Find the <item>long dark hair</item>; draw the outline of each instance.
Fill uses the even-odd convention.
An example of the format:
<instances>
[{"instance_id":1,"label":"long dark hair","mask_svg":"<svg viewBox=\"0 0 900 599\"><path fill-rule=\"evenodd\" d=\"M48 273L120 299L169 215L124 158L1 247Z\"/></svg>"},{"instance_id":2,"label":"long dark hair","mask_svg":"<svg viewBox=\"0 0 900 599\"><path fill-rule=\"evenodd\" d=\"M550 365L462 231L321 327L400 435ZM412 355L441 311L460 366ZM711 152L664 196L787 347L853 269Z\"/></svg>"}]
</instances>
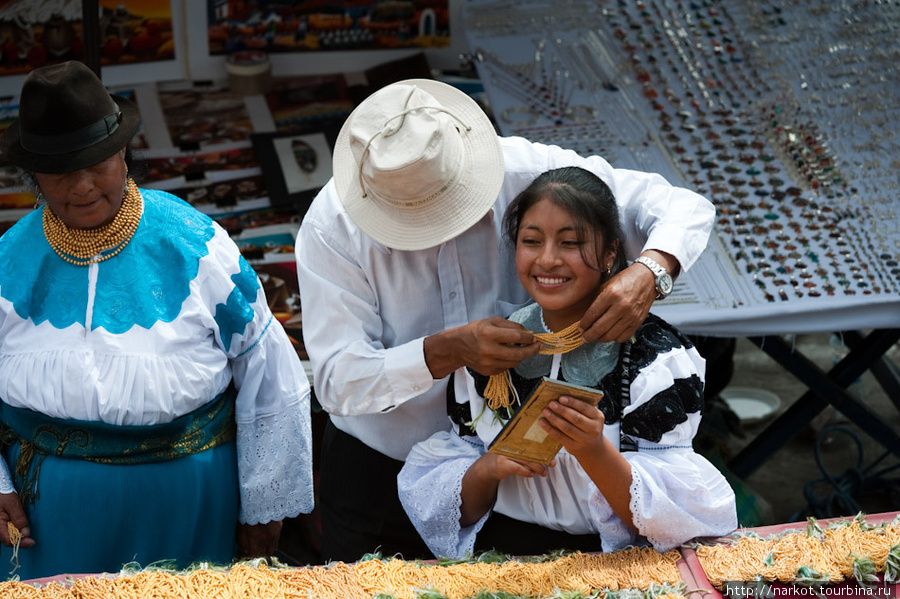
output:
<instances>
[{"instance_id":1,"label":"long dark hair","mask_svg":"<svg viewBox=\"0 0 900 599\"><path fill-rule=\"evenodd\" d=\"M514 248L523 216L538 201L546 199L567 211L574 219L576 235L579 241L585 242L591 232L602 234L604 247L598 247L594 244L582 243L581 252L585 263L602 272L603 254L609 250L615 250L615 256L610 275L614 274L625 268L624 241L617 204L611 190L605 182L591 172L579 167L565 167L546 171L539 176L511 202L503 218L503 235ZM587 252L594 252L593 257Z\"/></svg>"}]
</instances>

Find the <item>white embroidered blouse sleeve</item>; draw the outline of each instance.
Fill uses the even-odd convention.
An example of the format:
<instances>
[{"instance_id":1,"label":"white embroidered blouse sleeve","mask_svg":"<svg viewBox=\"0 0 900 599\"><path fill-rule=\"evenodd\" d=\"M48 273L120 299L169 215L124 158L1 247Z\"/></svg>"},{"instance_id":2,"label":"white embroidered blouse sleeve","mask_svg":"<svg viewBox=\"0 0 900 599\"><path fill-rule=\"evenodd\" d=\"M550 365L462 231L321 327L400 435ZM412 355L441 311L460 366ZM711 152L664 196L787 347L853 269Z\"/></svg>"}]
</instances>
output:
<instances>
[{"instance_id":1,"label":"white embroidered blouse sleeve","mask_svg":"<svg viewBox=\"0 0 900 599\"><path fill-rule=\"evenodd\" d=\"M415 445L410 452L398 477L398 491L401 502L411 521L432 552L437 556L459 559L473 552L477 533L481 530L491 512L486 513L478 522L463 529L460 525L462 480L467 470L485 451L484 446L477 437L470 437L471 441L464 440L453 431L436 433L426 440Z\"/></svg>"},{"instance_id":2,"label":"white embroidered blouse sleeve","mask_svg":"<svg viewBox=\"0 0 900 599\"><path fill-rule=\"evenodd\" d=\"M632 475L630 507L634 523L640 534L659 551L668 551L695 537L726 535L737 527L735 496L725 477L704 457L694 452L691 444L701 418L698 412L688 413L686 419L667 432L656 443L637 438L638 450L622 453L631 466ZM632 403L626 410L626 414L645 404L659 393L672 388L676 381L702 375L703 360L695 350L680 347L661 355L638 374L632 384ZM614 550L634 543L638 537L615 516L605 499L595 489L590 502L591 515L604 540L604 550Z\"/></svg>"},{"instance_id":3,"label":"white embroidered blouse sleeve","mask_svg":"<svg viewBox=\"0 0 900 599\"><path fill-rule=\"evenodd\" d=\"M236 409L238 466L241 504L240 521L247 524L265 523L310 512L313 508L312 445L309 383L297 353L280 324L272 315L256 273L240 256L238 249L223 231L217 231L217 238L210 245L212 268L221 268L226 272L205 278L211 287L222 285L211 281L228 281L231 287L225 299L221 290L210 289L219 339L231 365L233 381L237 390Z\"/></svg>"},{"instance_id":4,"label":"white embroidered blouse sleeve","mask_svg":"<svg viewBox=\"0 0 900 599\"><path fill-rule=\"evenodd\" d=\"M8 494L16 491L14 487L13 482L8 467L4 458L0 455L0 494Z\"/></svg>"}]
</instances>

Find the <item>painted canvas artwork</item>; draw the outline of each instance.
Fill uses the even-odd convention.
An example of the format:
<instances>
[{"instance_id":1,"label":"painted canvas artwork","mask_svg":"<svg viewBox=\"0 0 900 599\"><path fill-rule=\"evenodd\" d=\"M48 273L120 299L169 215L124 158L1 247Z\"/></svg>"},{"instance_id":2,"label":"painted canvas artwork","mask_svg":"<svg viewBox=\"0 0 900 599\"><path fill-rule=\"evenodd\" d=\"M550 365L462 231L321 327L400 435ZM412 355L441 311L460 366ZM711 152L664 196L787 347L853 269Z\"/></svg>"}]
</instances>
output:
<instances>
[{"instance_id":1,"label":"painted canvas artwork","mask_svg":"<svg viewBox=\"0 0 900 599\"><path fill-rule=\"evenodd\" d=\"M0 76L26 73L35 68L72 59L82 59L84 54L84 40L82 34L83 9L81 0L53 0L38 2L31 0L0 0ZM100 55L103 66L172 60L175 56L171 4L170 0L99 0Z\"/></svg>"},{"instance_id":2,"label":"painted canvas artwork","mask_svg":"<svg viewBox=\"0 0 900 599\"><path fill-rule=\"evenodd\" d=\"M342 2L329 2L321 0L208 0L209 50L210 55L229 54L238 50L257 49L271 53L286 52L420 48L424 49L444 47L450 45L449 0L350 0Z\"/></svg>"}]
</instances>

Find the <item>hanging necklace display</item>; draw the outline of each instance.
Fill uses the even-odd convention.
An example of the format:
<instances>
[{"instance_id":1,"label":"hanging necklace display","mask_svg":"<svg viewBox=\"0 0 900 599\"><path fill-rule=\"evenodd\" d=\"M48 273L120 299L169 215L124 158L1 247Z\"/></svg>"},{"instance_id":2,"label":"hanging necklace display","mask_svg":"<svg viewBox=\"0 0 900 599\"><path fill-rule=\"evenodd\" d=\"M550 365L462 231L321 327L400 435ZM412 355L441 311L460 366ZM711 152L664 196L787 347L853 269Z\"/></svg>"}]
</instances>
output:
<instances>
[{"instance_id":1,"label":"hanging necklace display","mask_svg":"<svg viewBox=\"0 0 900 599\"><path fill-rule=\"evenodd\" d=\"M475 53L476 59L487 66L490 71L492 83L498 88L516 99L519 105L506 108L500 115L509 126L524 127L537 123L542 118L553 124L561 125L568 121L582 122L596 118L597 111L593 106L581 105L573 106L570 102L577 85L570 75L569 71L559 63L555 55L548 61L545 49L546 41L542 39L536 42L536 48L533 62L525 65L514 65L503 61L494 53L479 47Z\"/></svg>"}]
</instances>

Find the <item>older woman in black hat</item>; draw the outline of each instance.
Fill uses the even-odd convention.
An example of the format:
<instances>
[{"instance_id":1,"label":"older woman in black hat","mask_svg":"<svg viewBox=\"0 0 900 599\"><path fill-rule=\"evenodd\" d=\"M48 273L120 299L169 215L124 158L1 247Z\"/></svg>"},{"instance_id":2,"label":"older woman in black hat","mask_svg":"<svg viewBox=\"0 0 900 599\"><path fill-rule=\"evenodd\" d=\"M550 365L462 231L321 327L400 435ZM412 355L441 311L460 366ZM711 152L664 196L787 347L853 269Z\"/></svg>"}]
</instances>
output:
<instances>
[{"instance_id":1,"label":"older woman in black hat","mask_svg":"<svg viewBox=\"0 0 900 599\"><path fill-rule=\"evenodd\" d=\"M4 459L0 459L0 541L8 546L18 540L18 575L24 579L67 573L118 571L124 563L172 560L181 567L199 560L225 564L237 556L270 555L276 549L282 519L312 510L311 441L309 415L309 383L290 341L269 310L259 280L221 226L171 194L138 188L128 174L126 146L138 128L139 117L134 103L109 94L98 78L80 62L70 62L34 70L22 85L19 118L2 137L6 158L32 175L40 206L0 237L0 432Z\"/></svg>"}]
</instances>

